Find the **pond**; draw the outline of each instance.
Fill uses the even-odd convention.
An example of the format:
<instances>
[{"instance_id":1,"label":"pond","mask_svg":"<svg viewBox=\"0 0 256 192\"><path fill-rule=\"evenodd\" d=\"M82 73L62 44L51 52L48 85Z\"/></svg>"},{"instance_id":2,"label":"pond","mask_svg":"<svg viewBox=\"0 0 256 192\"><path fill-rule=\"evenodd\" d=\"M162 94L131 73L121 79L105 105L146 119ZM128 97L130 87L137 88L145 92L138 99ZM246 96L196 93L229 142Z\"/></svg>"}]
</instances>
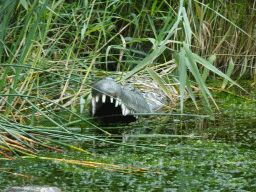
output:
<instances>
[{"instance_id":1,"label":"pond","mask_svg":"<svg viewBox=\"0 0 256 192\"><path fill-rule=\"evenodd\" d=\"M225 91L215 91L215 97L221 112L215 111L215 120L203 119L188 119L176 117L162 117L156 118L158 123L151 123L151 119L145 118L140 120L149 128L141 134L136 131L131 135L130 131L135 129L123 129L105 140L71 143L95 155L91 155L82 151L65 149L66 153L62 153L42 149L38 155L49 159L22 157L16 160L0 160L0 190L17 185L42 185L57 186L63 191L187 191L255 191L256 185L256 117L255 102L253 102L254 92L247 98L238 96ZM55 161L49 158L72 160L77 160L76 162L66 161ZM197 113L188 107L193 105L187 103L187 113ZM129 132L127 140L119 133ZM108 142L104 141L116 141L118 145Z\"/></svg>"}]
</instances>

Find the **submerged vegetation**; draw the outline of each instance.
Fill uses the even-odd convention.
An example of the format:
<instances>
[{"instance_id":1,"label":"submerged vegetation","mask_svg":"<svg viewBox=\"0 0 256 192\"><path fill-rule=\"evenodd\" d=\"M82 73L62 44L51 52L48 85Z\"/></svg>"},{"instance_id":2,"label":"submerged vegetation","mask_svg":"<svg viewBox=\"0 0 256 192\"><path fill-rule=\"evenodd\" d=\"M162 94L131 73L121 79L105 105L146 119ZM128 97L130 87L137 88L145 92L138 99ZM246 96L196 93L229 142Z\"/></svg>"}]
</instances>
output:
<instances>
[{"instance_id":1,"label":"submerged vegetation","mask_svg":"<svg viewBox=\"0 0 256 192\"><path fill-rule=\"evenodd\" d=\"M255 11L256 1L201 1L193 0L167 1L147 0L137 1L106 1L22 0L0 1L0 61L0 186L4 189L9 186L25 184L38 185L54 185L65 191L70 191L76 187L77 191L90 190L115 189L144 191L163 189L174 191L238 190L251 191L256 187L255 144L256 131L254 125L256 121L255 106L255 62L256 44ZM123 85L128 79L139 88L146 89L138 79L145 79L159 87L171 102L157 115L147 116L134 123L127 124L101 125L96 118L88 117L88 104L91 98L91 84L105 76L110 76ZM51 183L49 177L54 178Z\"/></svg>"}]
</instances>

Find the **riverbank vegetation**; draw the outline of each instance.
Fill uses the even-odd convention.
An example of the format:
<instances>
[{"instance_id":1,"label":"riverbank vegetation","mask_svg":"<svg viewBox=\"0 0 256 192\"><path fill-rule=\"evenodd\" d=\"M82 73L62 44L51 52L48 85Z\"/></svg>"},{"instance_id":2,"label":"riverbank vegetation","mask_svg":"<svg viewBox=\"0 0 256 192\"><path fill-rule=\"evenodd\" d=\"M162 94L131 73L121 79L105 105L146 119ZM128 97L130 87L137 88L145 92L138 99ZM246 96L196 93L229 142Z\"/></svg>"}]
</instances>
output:
<instances>
[{"instance_id":1,"label":"riverbank vegetation","mask_svg":"<svg viewBox=\"0 0 256 192\"><path fill-rule=\"evenodd\" d=\"M199 185L205 190L242 190L249 191L255 187L255 151L255 112L255 62L256 44L255 11L256 1L212 1L182 0L173 2L152 0L132 1L87 1L12 0L0 2L0 16L1 20L0 39L0 158L3 165L0 169L2 186L26 184L48 184L47 179L40 176L40 171L45 170L48 176L58 178L50 185L56 185L64 191L69 191L74 186L82 189L85 185L94 188L96 184L99 190L124 186L123 190L145 190L163 188L168 184L169 188L174 191L180 189L197 191ZM161 115L142 118L137 122L127 125L103 126L97 123L97 119L90 117L87 110L91 95L91 84L105 76L111 76L122 84L133 77L133 83L139 88L144 85L136 83L136 78L146 78L160 87L171 101ZM53 171L57 170L69 178L74 175L72 182ZM40 162L40 170L35 169L36 162ZM36 170L32 175L27 174L31 168ZM47 170L46 165L51 161L51 169ZM16 170L19 165L24 168ZM91 178L85 182L84 177ZM103 179L109 183L103 184ZM157 177L158 184L154 183Z\"/></svg>"}]
</instances>

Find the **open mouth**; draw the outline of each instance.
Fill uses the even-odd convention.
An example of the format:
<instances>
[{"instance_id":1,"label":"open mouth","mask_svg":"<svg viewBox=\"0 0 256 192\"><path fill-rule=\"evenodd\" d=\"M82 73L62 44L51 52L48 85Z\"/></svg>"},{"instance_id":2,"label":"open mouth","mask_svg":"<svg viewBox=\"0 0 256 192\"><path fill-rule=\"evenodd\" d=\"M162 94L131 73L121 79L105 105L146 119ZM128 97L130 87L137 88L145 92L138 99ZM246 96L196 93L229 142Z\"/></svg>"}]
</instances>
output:
<instances>
[{"instance_id":1,"label":"open mouth","mask_svg":"<svg viewBox=\"0 0 256 192\"><path fill-rule=\"evenodd\" d=\"M100 95L93 96L91 102L91 110L92 116L99 116L118 115L122 115L124 116L131 115L136 112L132 109L130 109L118 98L110 97L104 94L100 94ZM136 114L135 118L138 119L138 117Z\"/></svg>"}]
</instances>

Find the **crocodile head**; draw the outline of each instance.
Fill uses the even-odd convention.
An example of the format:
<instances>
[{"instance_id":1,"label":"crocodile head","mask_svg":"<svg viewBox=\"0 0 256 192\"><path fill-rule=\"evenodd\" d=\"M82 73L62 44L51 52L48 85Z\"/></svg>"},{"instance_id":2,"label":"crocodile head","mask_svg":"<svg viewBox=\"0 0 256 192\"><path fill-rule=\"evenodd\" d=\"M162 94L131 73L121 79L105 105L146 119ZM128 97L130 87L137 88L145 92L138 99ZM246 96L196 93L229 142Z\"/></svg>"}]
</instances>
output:
<instances>
[{"instance_id":1,"label":"crocodile head","mask_svg":"<svg viewBox=\"0 0 256 192\"><path fill-rule=\"evenodd\" d=\"M92 99L89 106L89 111L91 116L107 116L111 115L130 116L137 118L139 117L132 114L136 113L151 113L152 111L149 106L147 102L138 89L133 90L127 86L123 86L116 83L114 79L110 77L106 77L101 80L95 83L92 87Z\"/></svg>"}]
</instances>

